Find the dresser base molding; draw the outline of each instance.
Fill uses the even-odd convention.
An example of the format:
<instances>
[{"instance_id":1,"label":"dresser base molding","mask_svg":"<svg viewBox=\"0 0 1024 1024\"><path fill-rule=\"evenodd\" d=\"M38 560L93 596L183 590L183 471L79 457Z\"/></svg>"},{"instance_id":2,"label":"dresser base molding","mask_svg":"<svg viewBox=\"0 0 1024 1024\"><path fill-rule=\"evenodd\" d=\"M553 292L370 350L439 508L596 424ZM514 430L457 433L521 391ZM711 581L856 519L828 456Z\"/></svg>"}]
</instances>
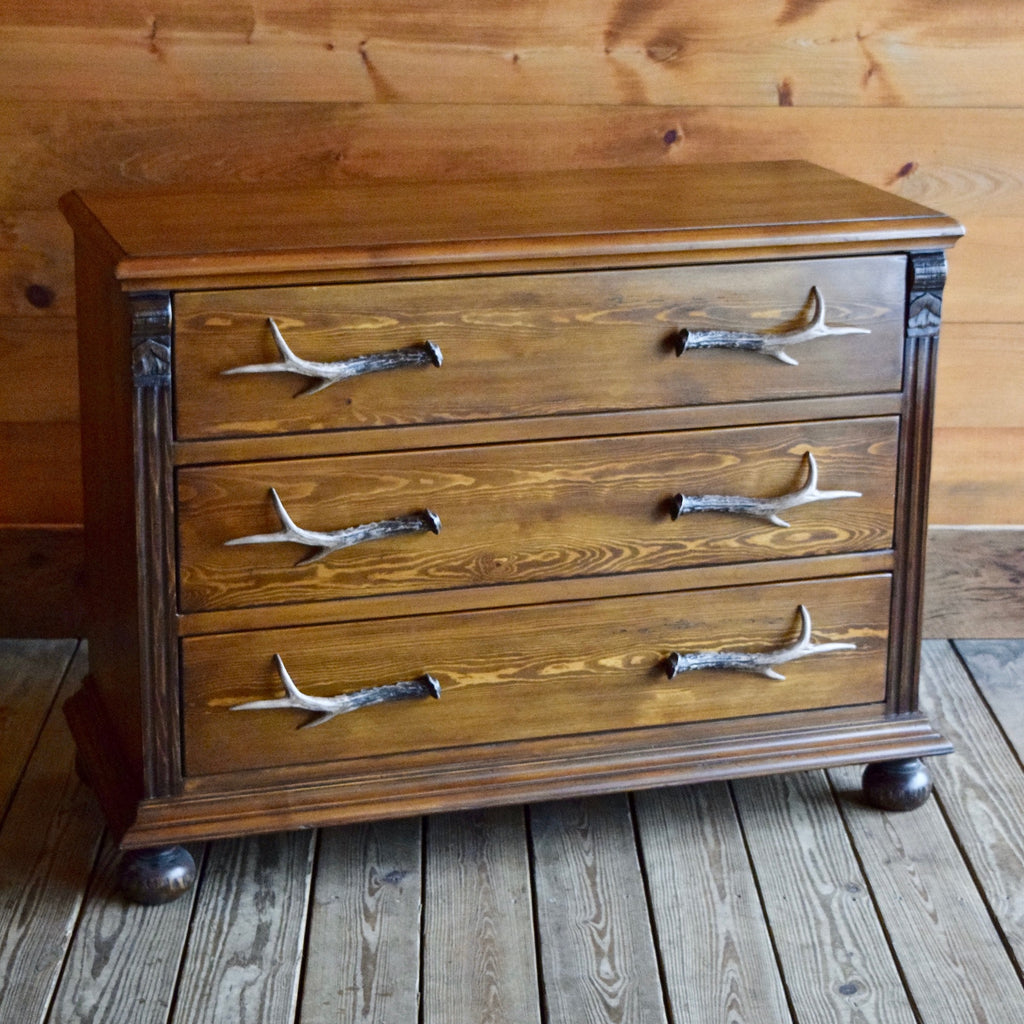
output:
<instances>
[{"instance_id":1,"label":"dresser base molding","mask_svg":"<svg viewBox=\"0 0 1024 1024\"><path fill-rule=\"evenodd\" d=\"M735 721L730 735L720 723L637 731L611 740L604 736L559 738L527 745L513 744L481 748L477 762L463 755L461 763L447 763L435 754L408 759L404 768L384 759L376 772L365 762L356 762L347 778L344 765L323 765L319 775L285 780L283 772L238 773L192 780L182 793L154 799L133 799L123 786L125 773L87 702L72 699L66 708L76 741L90 765L89 777L122 848L132 849L230 837L239 834L348 824L375 818L394 818L540 800L598 795L617 791L713 781L858 763L899 761L949 753L953 747L918 713L883 719L867 712L847 724L823 724L826 712L802 717L811 723L788 729L769 716L757 723L763 732L752 734L750 721ZM566 744L583 748L566 754ZM718 733L702 740L700 731Z\"/></svg>"}]
</instances>

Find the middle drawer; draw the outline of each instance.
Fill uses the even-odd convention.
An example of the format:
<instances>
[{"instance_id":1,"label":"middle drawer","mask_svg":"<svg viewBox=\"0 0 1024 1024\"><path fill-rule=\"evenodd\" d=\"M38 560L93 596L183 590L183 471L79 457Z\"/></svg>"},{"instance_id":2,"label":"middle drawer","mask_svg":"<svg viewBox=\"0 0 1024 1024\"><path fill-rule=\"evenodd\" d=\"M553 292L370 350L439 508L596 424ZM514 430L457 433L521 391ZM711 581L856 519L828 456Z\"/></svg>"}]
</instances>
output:
<instances>
[{"instance_id":1,"label":"middle drawer","mask_svg":"<svg viewBox=\"0 0 1024 1024\"><path fill-rule=\"evenodd\" d=\"M818 422L181 468L178 473L180 608L183 613L669 569L759 560L887 549L892 546L898 420L897 416Z\"/></svg>"}]
</instances>

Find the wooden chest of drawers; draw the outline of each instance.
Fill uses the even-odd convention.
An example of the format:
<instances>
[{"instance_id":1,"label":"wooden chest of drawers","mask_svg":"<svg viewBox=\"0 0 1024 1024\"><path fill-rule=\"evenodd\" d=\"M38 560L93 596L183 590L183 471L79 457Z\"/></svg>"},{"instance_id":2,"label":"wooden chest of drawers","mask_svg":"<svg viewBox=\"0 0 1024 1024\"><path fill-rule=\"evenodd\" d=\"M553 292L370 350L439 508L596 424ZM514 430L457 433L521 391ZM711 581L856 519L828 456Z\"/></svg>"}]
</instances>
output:
<instances>
[{"instance_id":1,"label":"wooden chest of drawers","mask_svg":"<svg viewBox=\"0 0 1024 1024\"><path fill-rule=\"evenodd\" d=\"M917 711L916 684L932 382L946 249L962 230L949 218L804 163L579 172L480 182L346 186L330 192L70 194L61 204L76 233L92 676L67 709L83 768L125 848L157 848L153 900L187 885L167 849L183 840L860 761L876 763L865 789L879 804L908 806L928 795L920 756L949 749Z\"/></svg>"}]
</instances>

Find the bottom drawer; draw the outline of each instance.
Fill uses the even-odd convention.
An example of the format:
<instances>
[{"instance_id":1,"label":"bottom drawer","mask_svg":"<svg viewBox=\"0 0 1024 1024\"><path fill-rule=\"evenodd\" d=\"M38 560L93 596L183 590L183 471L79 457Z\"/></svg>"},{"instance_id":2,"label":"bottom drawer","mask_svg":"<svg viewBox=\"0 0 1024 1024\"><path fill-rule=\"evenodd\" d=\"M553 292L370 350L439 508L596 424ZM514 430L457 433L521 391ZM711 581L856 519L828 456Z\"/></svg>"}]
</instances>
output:
<instances>
[{"instance_id":1,"label":"bottom drawer","mask_svg":"<svg viewBox=\"0 0 1024 1024\"><path fill-rule=\"evenodd\" d=\"M870 703L885 700L890 576L871 576L669 593L188 638L182 641L185 766L187 776L313 763L451 747L449 761L471 761L473 745ZM317 700L369 689L373 699L396 692L373 690L401 681L414 695L358 707L307 729L318 713L300 707L304 695ZM285 699L281 665L297 689L296 707L237 707ZM704 652L731 652L711 659L733 664L701 667L685 655ZM799 646L802 605L811 627L810 648ZM440 687L439 701L419 679L427 673ZM682 671L669 678L673 652L682 656ZM835 643L849 648L816 650L815 646Z\"/></svg>"}]
</instances>

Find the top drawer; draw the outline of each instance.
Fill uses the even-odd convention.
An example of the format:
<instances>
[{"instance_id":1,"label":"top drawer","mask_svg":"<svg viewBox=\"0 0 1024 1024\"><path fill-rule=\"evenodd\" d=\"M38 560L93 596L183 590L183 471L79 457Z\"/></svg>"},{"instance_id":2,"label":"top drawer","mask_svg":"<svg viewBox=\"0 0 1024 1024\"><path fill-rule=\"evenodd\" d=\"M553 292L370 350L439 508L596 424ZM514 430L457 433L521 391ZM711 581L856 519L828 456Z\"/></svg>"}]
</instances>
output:
<instances>
[{"instance_id":1,"label":"top drawer","mask_svg":"<svg viewBox=\"0 0 1024 1024\"><path fill-rule=\"evenodd\" d=\"M175 400L177 437L183 440L628 410L899 390L901 386L905 276L904 257L886 256L764 264L747 264L182 293L175 296ZM340 379L319 390L317 378L272 369L234 373L227 371L282 364L270 319L296 359L335 365L324 373L373 369ZM757 333L772 340L813 323L816 291L822 297L827 325L858 330L789 341L780 350L791 362L756 349L760 342L739 335ZM729 331L706 348L693 344L677 356L680 331ZM441 351L439 367L422 346L429 341Z\"/></svg>"}]
</instances>

